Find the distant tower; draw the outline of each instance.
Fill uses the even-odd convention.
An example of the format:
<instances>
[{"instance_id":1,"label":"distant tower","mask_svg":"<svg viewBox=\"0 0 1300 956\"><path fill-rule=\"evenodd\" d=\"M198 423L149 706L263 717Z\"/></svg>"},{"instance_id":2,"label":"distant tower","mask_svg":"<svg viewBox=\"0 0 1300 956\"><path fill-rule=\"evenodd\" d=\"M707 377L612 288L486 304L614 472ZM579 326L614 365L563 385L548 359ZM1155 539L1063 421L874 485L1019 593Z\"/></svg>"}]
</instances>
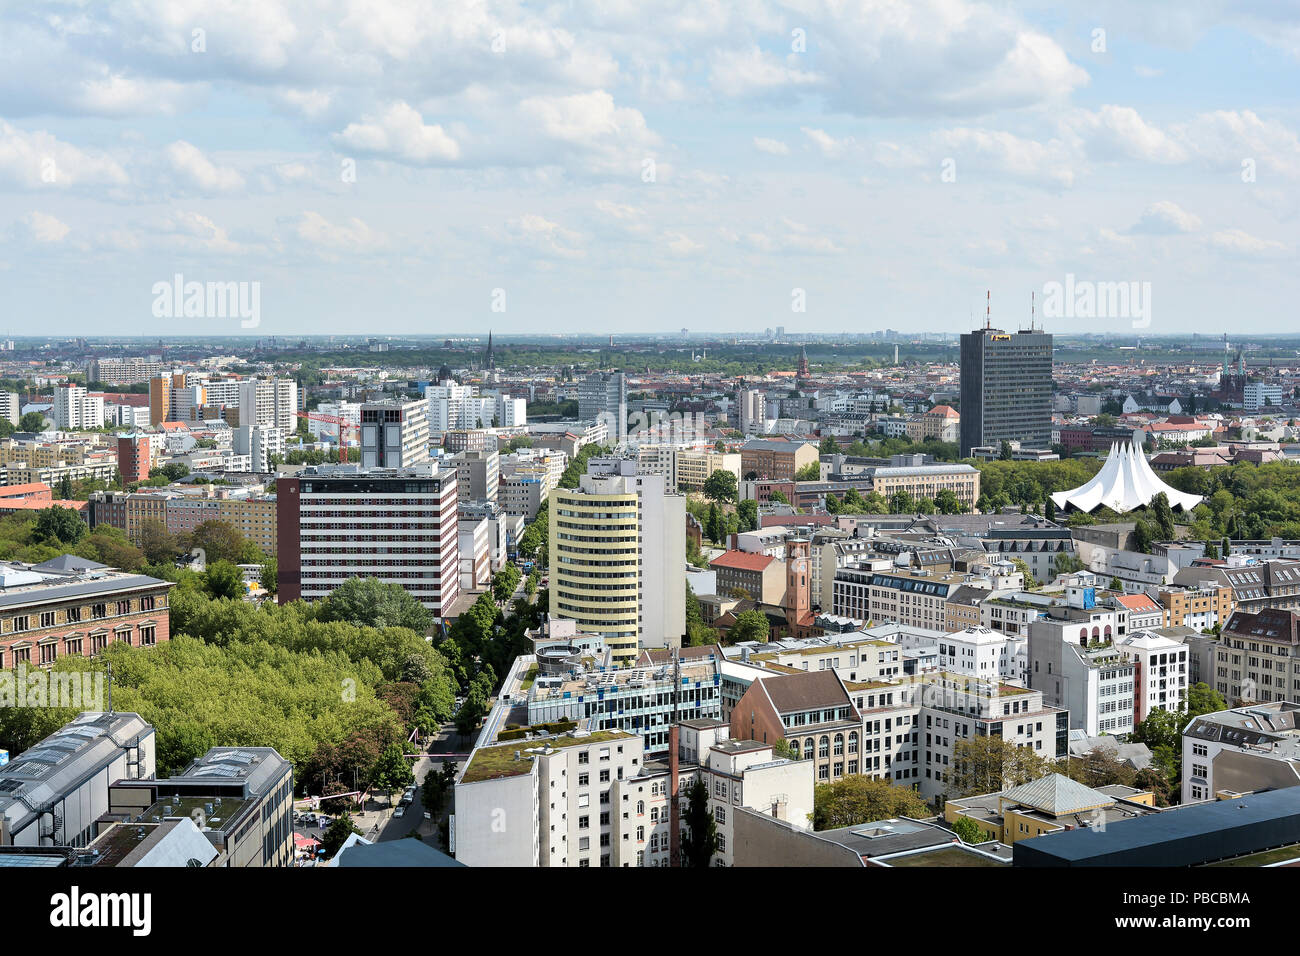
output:
<instances>
[{"instance_id":1,"label":"distant tower","mask_svg":"<svg viewBox=\"0 0 1300 956\"><path fill-rule=\"evenodd\" d=\"M899 348L896 343L894 350L894 365L898 365L899 355Z\"/></svg>"},{"instance_id":2,"label":"distant tower","mask_svg":"<svg viewBox=\"0 0 1300 956\"><path fill-rule=\"evenodd\" d=\"M801 346L801 353L798 361L797 374L797 378L807 378L809 375L809 362L806 352L806 348Z\"/></svg>"},{"instance_id":3,"label":"distant tower","mask_svg":"<svg viewBox=\"0 0 1300 956\"><path fill-rule=\"evenodd\" d=\"M495 369L495 361L493 349L493 345L492 332L490 331L484 362L485 368L489 370Z\"/></svg>"}]
</instances>

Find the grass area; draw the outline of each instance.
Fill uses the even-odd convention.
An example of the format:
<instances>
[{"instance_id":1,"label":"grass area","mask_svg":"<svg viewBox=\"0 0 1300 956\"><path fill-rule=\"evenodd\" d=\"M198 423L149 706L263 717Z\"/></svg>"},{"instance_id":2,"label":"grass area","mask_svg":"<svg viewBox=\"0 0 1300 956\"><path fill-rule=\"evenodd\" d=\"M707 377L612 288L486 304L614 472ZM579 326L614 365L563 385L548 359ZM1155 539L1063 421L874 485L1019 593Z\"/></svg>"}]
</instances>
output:
<instances>
[{"instance_id":1,"label":"grass area","mask_svg":"<svg viewBox=\"0 0 1300 956\"><path fill-rule=\"evenodd\" d=\"M539 668L536 664L529 668L521 682L520 687L521 691L526 692L531 688L539 672Z\"/></svg>"},{"instance_id":2,"label":"grass area","mask_svg":"<svg viewBox=\"0 0 1300 956\"><path fill-rule=\"evenodd\" d=\"M461 783L473 783L490 779L511 777L529 773L532 763L532 756L527 751L534 748L545 746L555 749L619 739L629 739L632 735L619 731L599 731L588 735L575 737L568 735L540 740L522 740L503 745L482 748L474 753L462 779ZM516 752L520 755L518 760L515 756Z\"/></svg>"},{"instance_id":3,"label":"grass area","mask_svg":"<svg viewBox=\"0 0 1300 956\"><path fill-rule=\"evenodd\" d=\"M1288 846L1209 864L1212 867L1258 867L1300 859L1300 844L1294 844Z\"/></svg>"},{"instance_id":4,"label":"grass area","mask_svg":"<svg viewBox=\"0 0 1300 956\"><path fill-rule=\"evenodd\" d=\"M913 854L883 861L892 867L943 867L947 868L994 867L1001 867L1009 864L972 852L953 847L930 852Z\"/></svg>"}]
</instances>

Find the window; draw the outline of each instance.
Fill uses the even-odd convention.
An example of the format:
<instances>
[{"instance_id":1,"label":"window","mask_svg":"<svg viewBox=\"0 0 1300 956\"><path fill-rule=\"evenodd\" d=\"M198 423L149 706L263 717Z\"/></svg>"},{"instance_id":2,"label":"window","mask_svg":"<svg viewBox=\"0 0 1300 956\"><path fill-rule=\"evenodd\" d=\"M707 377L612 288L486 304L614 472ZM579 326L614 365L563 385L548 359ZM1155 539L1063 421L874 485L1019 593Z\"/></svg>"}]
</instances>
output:
<instances>
[{"instance_id":1,"label":"window","mask_svg":"<svg viewBox=\"0 0 1300 956\"><path fill-rule=\"evenodd\" d=\"M17 616L12 619L13 624L12 629L15 633L29 630L29 620L27 616Z\"/></svg>"},{"instance_id":2,"label":"window","mask_svg":"<svg viewBox=\"0 0 1300 956\"><path fill-rule=\"evenodd\" d=\"M40 616L40 626L43 628L53 627L55 623L55 612L51 611L42 612Z\"/></svg>"}]
</instances>

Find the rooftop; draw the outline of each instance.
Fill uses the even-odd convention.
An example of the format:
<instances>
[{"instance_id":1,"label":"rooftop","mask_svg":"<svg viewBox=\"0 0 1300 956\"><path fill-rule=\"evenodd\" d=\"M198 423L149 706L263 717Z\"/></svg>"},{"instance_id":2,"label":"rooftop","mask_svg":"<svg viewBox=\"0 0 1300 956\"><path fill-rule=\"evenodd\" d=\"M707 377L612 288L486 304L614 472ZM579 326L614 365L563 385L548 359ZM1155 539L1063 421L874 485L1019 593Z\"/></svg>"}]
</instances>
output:
<instances>
[{"instance_id":1,"label":"rooftop","mask_svg":"<svg viewBox=\"0 0 1300 956\"><path fill-rule=\"evenodd\" d=\"M616 730L587 733L571 733L566 735L481 748L472 754L459 783L466 784L480 782L485 780L517 776L530 773L533 763L531 757L569 747L597 743L612 740L630 739L635 735Z\"/></svg>"}]
</instances>

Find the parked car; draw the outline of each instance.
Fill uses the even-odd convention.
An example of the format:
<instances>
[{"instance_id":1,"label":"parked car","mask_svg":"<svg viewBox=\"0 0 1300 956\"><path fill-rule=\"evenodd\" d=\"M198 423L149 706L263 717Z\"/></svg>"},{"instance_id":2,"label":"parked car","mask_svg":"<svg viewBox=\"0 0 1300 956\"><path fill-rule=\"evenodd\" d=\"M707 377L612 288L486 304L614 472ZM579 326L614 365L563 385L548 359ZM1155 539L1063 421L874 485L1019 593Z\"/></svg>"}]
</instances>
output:
<instances>
[{"instance_id":1,"label":"parked car","mask_svg":"<svg viewBox=\"0 0 1300 956\"><path fill-rule=\"evenodd\" d=\"M404 805L400 805L395 808L393 815L394 818L400 818L404 816L406 807Z\"/></svg>"}]
</instances>

